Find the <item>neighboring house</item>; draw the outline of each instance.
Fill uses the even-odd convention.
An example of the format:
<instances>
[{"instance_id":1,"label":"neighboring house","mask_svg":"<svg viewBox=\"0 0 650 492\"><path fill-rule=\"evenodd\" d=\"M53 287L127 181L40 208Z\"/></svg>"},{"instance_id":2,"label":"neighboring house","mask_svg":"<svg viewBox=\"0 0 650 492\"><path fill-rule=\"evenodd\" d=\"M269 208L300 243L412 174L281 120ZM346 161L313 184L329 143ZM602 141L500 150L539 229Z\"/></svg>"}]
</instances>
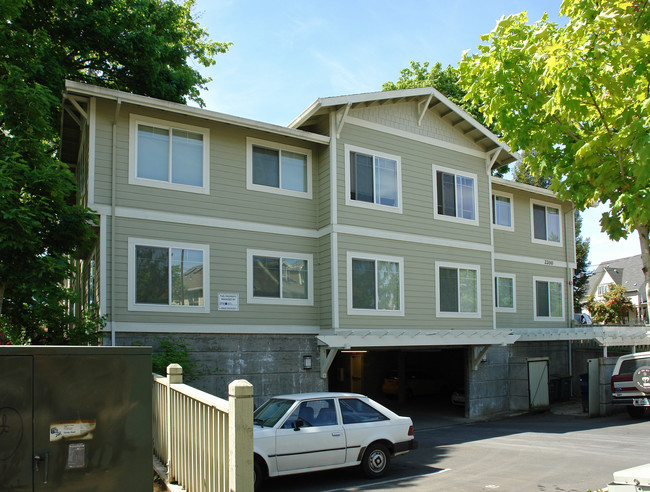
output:
<instances>
[{"instance_id":1,"label":"neighboring house","mask_svg":"<svg viewBox=\"0 0 650 492\"><path fill-rule=\"evenodd\" d=\"M573 326L571 278L575 267L574 207L549 191L491 176L491 171L517 159L495 136L433 88L426 88L319 99L287 127L283 127L94 86L66 82L61 156L77 172L81 202L97 212L99 225L97 245L82 263L84 304L96 303L107 317L108 343L127 345L137 341L156 345L157 336L181 335L203 370L220 369L198 381L197 387L221 396L230 380L243 377L254 384L257 403L275 393L344 389L380 396L383 377L395 370L444 375L450 389L465 388L468 417L534 407L535 388L550 375L571 375L569 341L594 338L586 329Z\"/></svg>"},{"instance_id":2,"label":"neighboring house","mask_svg":"<svg viewBox=\"0 0 650 492\"><path fill-rule=\"evenodd\" d=\"M630 317L630 321L643 322L648 323L648 311L645 278L642 269L643 268L641 254L634 256L612 260L600 263L594 272L590 277L588 284L587 295L594 295L595 301L604 301L603 295L609 290L610 283L622 286L626 289L625 296L629 298L634 307L634 311Z\"/></svg>"}]
</instances>

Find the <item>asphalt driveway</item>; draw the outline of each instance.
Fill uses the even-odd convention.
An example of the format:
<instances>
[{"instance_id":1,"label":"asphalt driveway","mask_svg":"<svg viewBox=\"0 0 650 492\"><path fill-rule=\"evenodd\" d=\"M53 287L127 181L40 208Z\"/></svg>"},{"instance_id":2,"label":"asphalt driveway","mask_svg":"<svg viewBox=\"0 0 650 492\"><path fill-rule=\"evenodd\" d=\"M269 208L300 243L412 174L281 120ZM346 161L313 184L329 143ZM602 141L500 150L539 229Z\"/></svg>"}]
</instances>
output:
<instances>
[{"instance_id":1,"label":"asphalt driveway","mask_svg":"<svg viewBox=\"0 0 650 492\"><path fill-rule=\"evenodd\" d=\"M611 479L614 471L650 462L650 420L632 420L624 413L602 418L587 418L576 404L562 407L554 413L530 414L487 421L469 421L457 415L450 414L438 416L413 415L419 449L394 460L389 474L381 480L367 481L356 468L270 479L266 482L264 491L368 491L373 490L446 491L541 491L582 492L604 488Z\"/></svg>"}]
</instances>

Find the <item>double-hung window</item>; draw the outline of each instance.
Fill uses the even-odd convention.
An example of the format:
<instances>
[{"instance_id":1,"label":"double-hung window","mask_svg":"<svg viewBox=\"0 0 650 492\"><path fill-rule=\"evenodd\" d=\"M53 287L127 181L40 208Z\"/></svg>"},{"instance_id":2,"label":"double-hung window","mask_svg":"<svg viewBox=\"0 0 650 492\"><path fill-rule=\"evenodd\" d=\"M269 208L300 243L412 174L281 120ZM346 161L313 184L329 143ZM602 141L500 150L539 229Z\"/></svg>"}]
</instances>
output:
<instances>
[{"instance_id":1,"label":"double-hung window","mask_svg":"<svg viewBox=\"0 0 650 492\"><path fill-rule=\"evenodd\" d=\"M247 188L253 190L306 198L312 198L312 155L311 150L247 137Z\"/></svg>"},{"instance_id":2,"label":"double-hung window","mask_svg":"<svg viewBox=\"0 0 650 492\"><path fill-rule=\"evenodd\" d=\"M313 305L313 256L309 254L289 253L248 249L247 254L248 276L247 303L273 304Z\"/></svg>"},{"instance_id":3,"label":"double-hung window","mask_svg":"<svg viewBox=\"0 0 650 492\"><path fill-rule=\"evenodd\" d=\"M128 256L129 266L128 275L129 285L128 292L129 298L128 302L129 310L187 312L209 312L209 246L144 239L128 238Z\"/></svg>"},{"instance_id":4,"label":"double-hung window","mask_svg":"<svg viewBox=\"0 0 650 492\"><path fill-rule=\"evenodd\" d=\"M397 212L401 213L402 209L401 196L401 161L400 157L361 148L345 144L346 186L346 204L351 205Z\"/></svg>"},{"instance_id":5,"label":"double-hung window","mask_svg":"<svg viewBox=\"0 0 650 492\"><path fill-rule=\"evenodd\" d=\"M477 183L477 178L475 174L461 172L454 170L433 165L434 187L434 217L439 219L478 225L478 217L477 204L478 200Z\"/></svg>"},{"instance_id":6,"label":"double-hung window","mask_svg":"<svg viewBox=\"0 0 650 492\"><path fill-rule=\"evenodd\" d=\"M129 183L141 185L207 194L209 190L209 130L179 123L173 123L137 115L130 115L130 132Z\"/></svg>"},{"instance_id":7,"label":"double-hung window","mask_svg":"<svg viewBox=\"0 0 650 492\"><path fill-rule=\"evenodd\" d=\"M516 296L515 275L513 274L497 273L494 278L495 288L495 310L501 312L516 312Z\"/></svg>"},{"instance_id":8,"label":"double-hung window","mask_svg":"<svg viewBox=\"0 0 650 492\"><path fill-rule=\"evenodd\" d=\"M457 317L480 318L481 314L480 307L480 267L476 265L469 265L441 262L436 262L436 283L437 287L436 306L436 314L440 317Z\"/></svg>"},{"instance_id":9,"label":"double-hung window","mask_svg":"<svg viewBox=\"0 0 650 492\"><path fill-rule=\"evenodd\" d=\"M535 201L531 201L532 243L548 244L560 246L562 242L560 211L559 207L549 204Z\"/></svg>"},{"instance_id":10,"label":"double-hung window","mask_svg":"<svg viewBox=\"0 0 650 492\"><path fill-rule=\"evenodd\" d=\"M562 279L538 277L533 277L534 290L533 294L534 298L534 319L537 321L564 321L564 283Z\"/></svg>"},{"instance_id":11,"label":"double-hung window","mask_svg":"<svg viewBox=\"0 0 650 492\"><path fill-rule=\"evenodd\" d=\"M492 195L492 213L494 228L499 229L513 231L514 229L513 214L513 195L499 192Z\"/></svg>"},{"instance_id":12,"label":"double-hung window","mask_svg":"<svg viewBox=\"0 0 650 492\"><path fill-rule=\"evenodd\" d=\"M354 253L348 253L347 260L348 280L347 284L348 296L348 314L370 314L403 316L404 312L403 269L403 258L378 256Z\"/></svg>"}]
</instances>

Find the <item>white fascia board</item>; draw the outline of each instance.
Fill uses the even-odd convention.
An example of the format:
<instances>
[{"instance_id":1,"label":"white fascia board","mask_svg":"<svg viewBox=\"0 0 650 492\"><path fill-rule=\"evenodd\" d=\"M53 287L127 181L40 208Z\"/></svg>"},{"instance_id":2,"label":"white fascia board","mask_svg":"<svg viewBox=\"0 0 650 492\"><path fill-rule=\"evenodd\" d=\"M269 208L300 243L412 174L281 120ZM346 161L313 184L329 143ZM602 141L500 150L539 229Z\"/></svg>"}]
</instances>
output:
<instances>
[{"instance_id":1,"label":"white fascia board","mask_svg":"<svg viewBox=\"0 0 650 492\"><path fill-rule=\"evenodd\" d=\"M522 156L510 150L509 146L499 140L498 137L477 121L470 115L433 87L422 87L424 88L406 89L391 91L385 91L320 98L313 103L287 126L295 129L316 113L323 108L336 106L394 99L434 96L438 100L469 123L486 137L511 155L516 160L520 160Z\"/></svg>"},{"instance_id":2,"label":"white fascia board","mask_svg":"<svg viewBox=\"0 0 650 492\"><path fill-rule=\"evenodd\" d=\"M521 183L494 176L491 176L490 178L493 184L515 189L544 196L553 198L559 201L563 201L552 191L547 189L534 186L523 183Z\"/></svg>"},{"instance_id":3,"label":"white fascia board","mask_svg":"<svg viewBox=\"0 0 650 492\"><path fill-rule=\"evenodd\" d=\"M483 330L355 330L336 331L334 335L321 335L317 336L319 343L324 346L341 349L360 348L410 346L414 347L450 345L509 345L515 343L520 337L508 329L485 329Z\"/></svg>"},{"instance_id":4,"label":"white fascia board","mask_svg":"<svg viewBox=\"0 0 650 492\"><path fill-rule=\"evenodd\" d=\"M212 121L253 129L321 144L328 144L331 137L300 130L281 126L217 112L183 104L166 101L154 98L77 82L66 80L65 85L66 92L92 97L98 97L111 100L121 99L121 102L193 116Z\"/></svg>"}]
</instances>

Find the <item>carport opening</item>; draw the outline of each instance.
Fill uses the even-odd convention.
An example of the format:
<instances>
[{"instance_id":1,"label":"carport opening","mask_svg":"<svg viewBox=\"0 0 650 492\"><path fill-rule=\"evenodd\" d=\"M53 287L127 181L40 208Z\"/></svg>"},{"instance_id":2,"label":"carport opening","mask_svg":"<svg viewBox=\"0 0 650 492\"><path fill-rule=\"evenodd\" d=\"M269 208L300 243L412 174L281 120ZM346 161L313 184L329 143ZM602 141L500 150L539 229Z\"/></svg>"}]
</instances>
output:
<instances>
[{"instance_id":1,"label":"carport opening","mask_svg":"<svg viewBox=\"0 0 650 492\"><path fill-rule=\"evenodd\" d=\"M343 350L338 352L328 373L329 391L347 391L364 394L376 400L387 404L389 408L406 405L437 410L445 409L450 410L455 408L461 415L464 411L465 380L467 348L430 348L421 350L405 349L381 350Z\"/></svg>"}]
</instances>

